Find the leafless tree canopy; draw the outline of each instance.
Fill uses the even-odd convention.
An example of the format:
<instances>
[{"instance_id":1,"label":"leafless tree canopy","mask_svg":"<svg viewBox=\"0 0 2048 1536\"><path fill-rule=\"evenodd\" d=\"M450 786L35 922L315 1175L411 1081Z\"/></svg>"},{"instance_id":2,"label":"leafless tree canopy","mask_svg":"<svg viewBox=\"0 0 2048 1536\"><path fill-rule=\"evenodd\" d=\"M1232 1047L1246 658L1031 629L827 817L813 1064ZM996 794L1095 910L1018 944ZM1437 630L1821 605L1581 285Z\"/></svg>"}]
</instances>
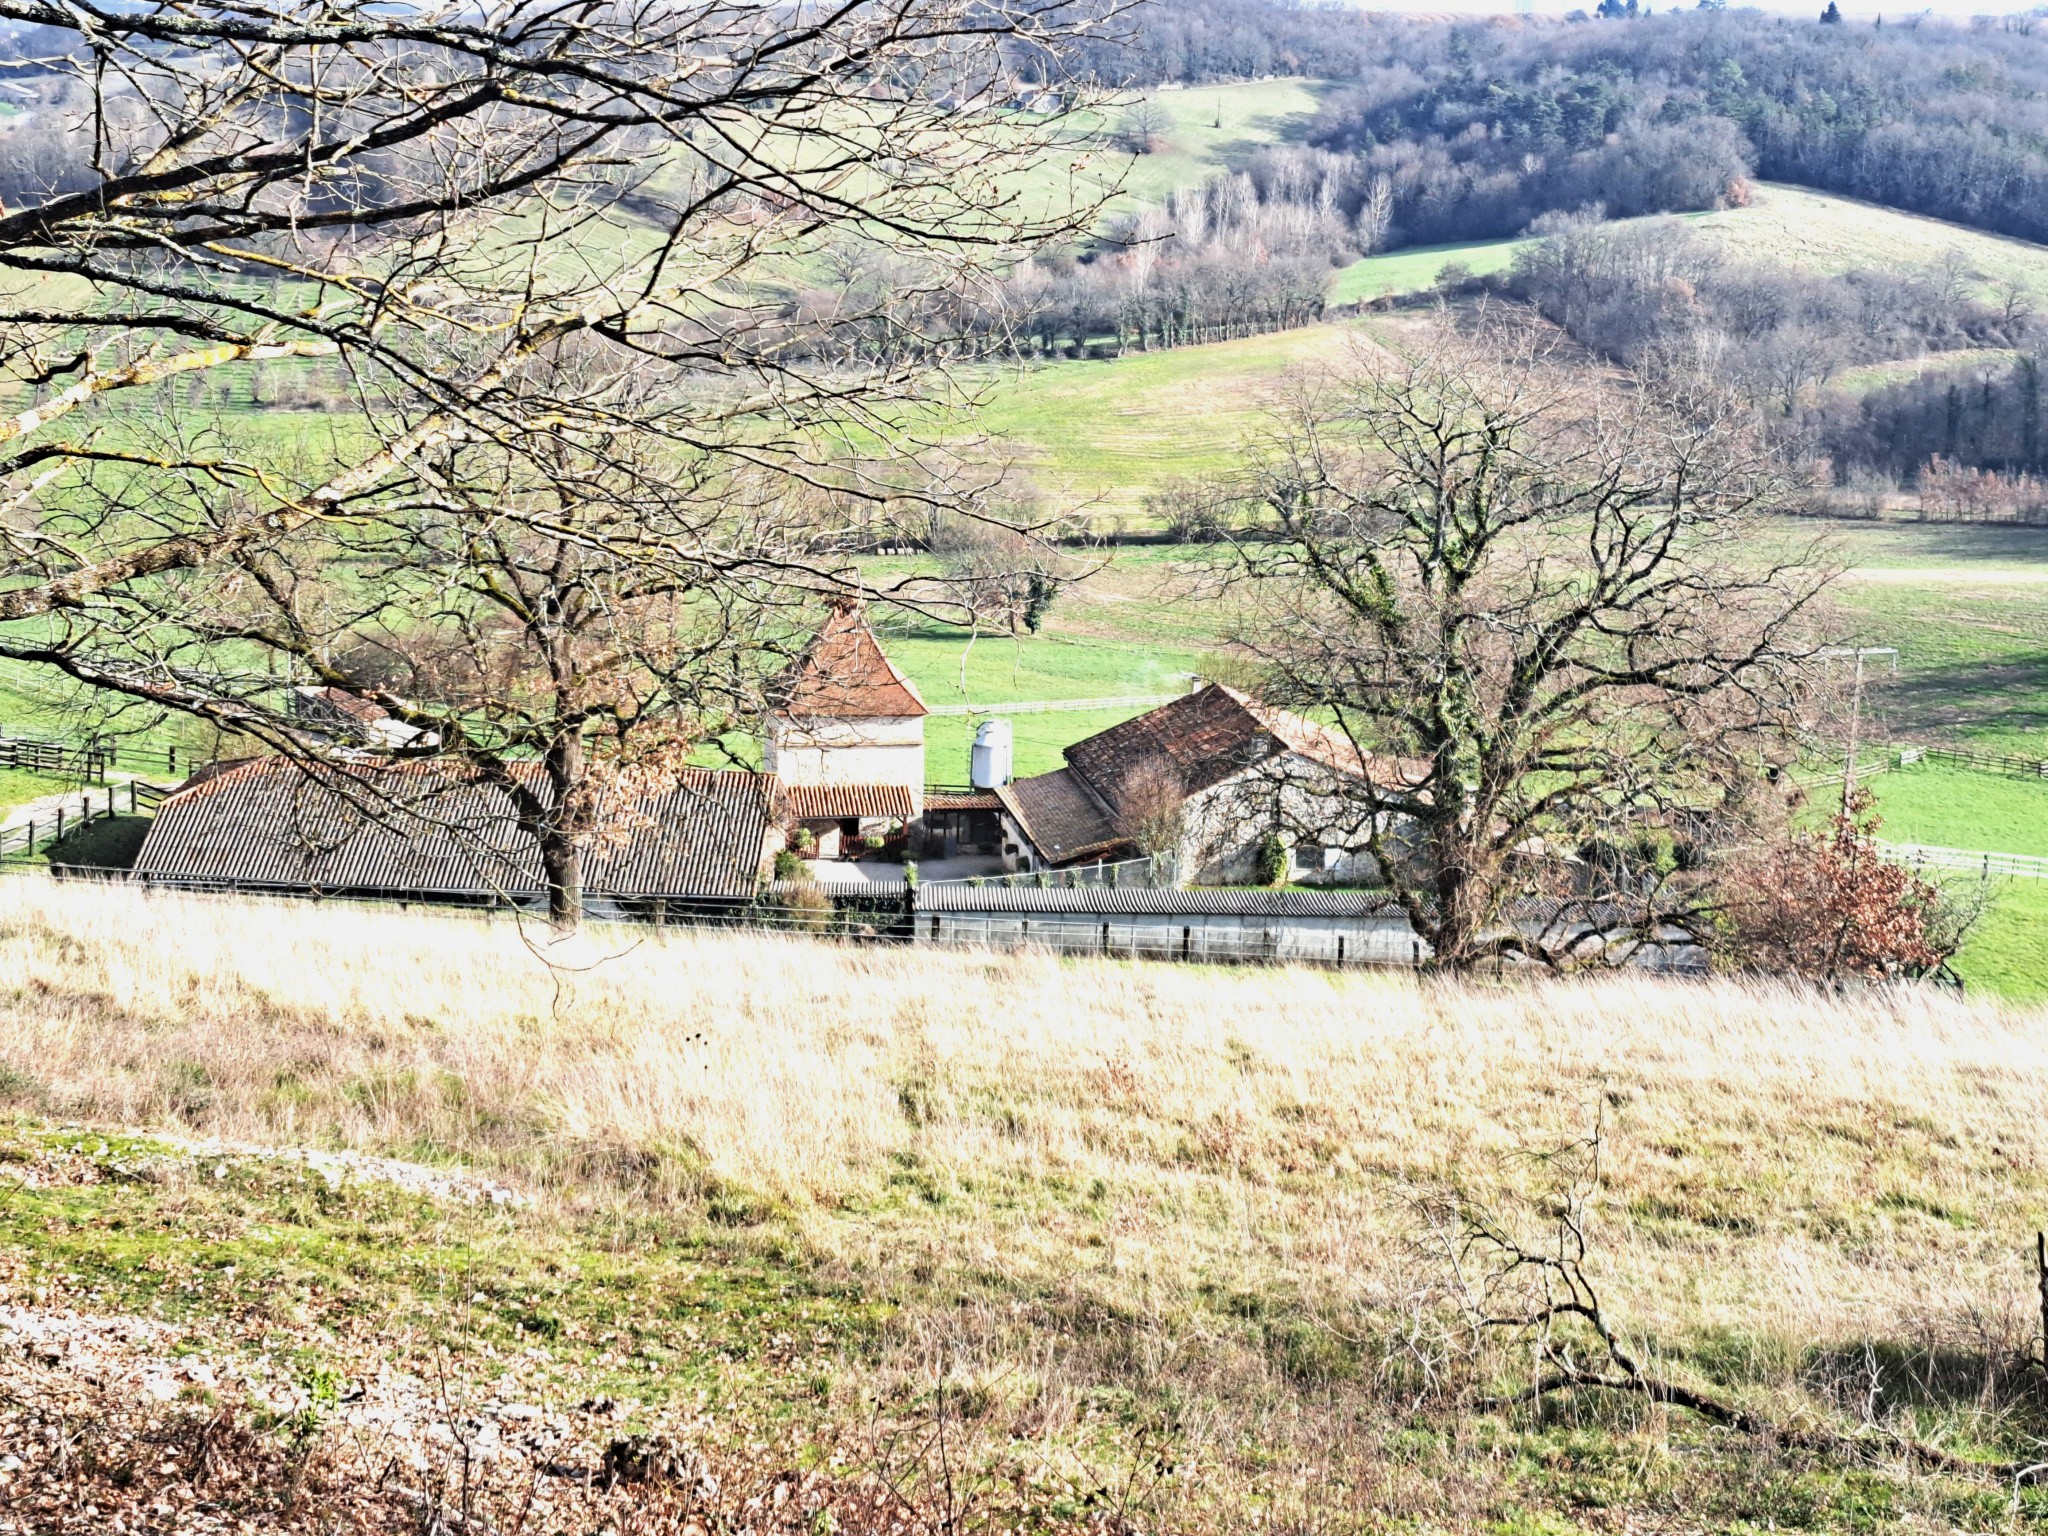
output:
<instances>
[{"instance_id":1,"label":"leafless tree canopy","mask_svg":"<svg viewBox=\"0 0 2048 1536\"><path fill-rule=\"evenodd\" d=\"M290 685L324 685L366 698L422 732L405 751L453 756L509 784L512 762L546 762L548 782L530 804L536 834L570 842L591 819L581 786L590 756L672 758L739 720L821 596L859 585L805 522L822 497L986 512L932 442L929 399L944 392L945 338L915 334L931 294L972 291L1034 247L1089 223L1089 198L1047 196L1041 173L1051 124L1012 117L1006 48L1052 49L1070 24L1061 5L895 0L856 5L339 3L82 5L0 0L0 20L29 25L41 54L11 67L39 144L61 146L43 181L0 213L0 362L13 382L13 414L0 420L0 654L306 754L320 748L292 719ZM248 413L283 398L327 413ZM887 286L853 281L881 261Z\"/></svg>"},{"instance_id":2,"label":"leafless tree canopy","mask_svg":"<svg viewBox=\"0 0 2048 1536\"><path fill-rule=\"evenodd\" d=\"M1355 374L1304 397L1258 468L1271 539L1245 541L1236 560L1253 604L1245 632L1280 699L1333 720L1373 767L1340 783L1358 851L1370 852L1442 966L1516 950L1558 965L1617 953L1606 937L1619 922L1654 935L1657 895L1694 829L1754 781L1760 749L1794 724L1824 573L1805 555L1775 557L1755 525L1773 483L1738 431L1703 407L1683 420L1632 395L1602 394L1531 330L1503 323L1469 339L1444 328L1413 355L1369 354ZM1504 919L1519 897L1540 896L1552 917L1536 937Z\"/></svg>"}]
</instances>

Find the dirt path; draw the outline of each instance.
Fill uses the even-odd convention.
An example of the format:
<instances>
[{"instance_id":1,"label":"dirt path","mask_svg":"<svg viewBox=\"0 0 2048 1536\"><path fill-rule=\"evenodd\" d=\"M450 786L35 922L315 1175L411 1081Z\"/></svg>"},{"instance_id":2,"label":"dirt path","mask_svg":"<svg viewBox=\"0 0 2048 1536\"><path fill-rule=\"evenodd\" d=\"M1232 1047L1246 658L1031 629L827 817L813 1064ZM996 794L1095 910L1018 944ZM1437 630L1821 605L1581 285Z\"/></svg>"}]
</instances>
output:
<instances>
[{"instance_id":1,"label":"dirt path","mask_svg":"<svg viewBox=\"0 0 2048 1536\"><path fill-rule=\"evenodd\" d=\"M1928 584L1951 585L2033 585L2048 584L2048 566L1999 567L1989 566L1924 566L1920 567L1851 567L1843 575L1852 582L1882 585L1919 585Z\"/></svg>"}]
</instances>

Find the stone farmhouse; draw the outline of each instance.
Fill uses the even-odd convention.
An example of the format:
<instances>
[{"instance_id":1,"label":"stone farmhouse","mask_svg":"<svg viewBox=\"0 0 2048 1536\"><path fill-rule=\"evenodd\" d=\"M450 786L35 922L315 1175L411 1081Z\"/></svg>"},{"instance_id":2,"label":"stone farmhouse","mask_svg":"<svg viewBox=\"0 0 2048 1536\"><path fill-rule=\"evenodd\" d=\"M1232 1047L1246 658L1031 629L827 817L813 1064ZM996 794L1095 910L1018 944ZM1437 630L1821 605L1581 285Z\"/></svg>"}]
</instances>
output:
<instances>
[{"instance_id":1,"label":"stone farmhouse","mask_svg":"<svg viewBox=\"0 0 2048 1536\"><path fill-rule=\"evenodd\" d=\"M1003 807L1005 864L1014 870L1041 870L1162 853L1172 853L1183 884L1236 885L1250 880L1268 836L1282 838L1293 877L1349 883L1368 880L1375 874L1370 857L1350 851L1363 842L1366 829L1339 791L1339 780L1371 772L1390 784L1395 776L1420 777L1422 765L1362 759L1344 737L1296 714L1260 703L1235 689L1215 683L1064 749L1066 767L996 788Z\"/></svg>"},{"instance_id":2,"label":"stone farmhouse","mask_svg":"<svg viewBox=\"0 0 2048 1536\"><path fill-rule=\"evenodd\" d=\"M982 783L941 787L929 782L924 728L929 709L857 608L839 606L775 684L764 723L761 772L690 772L670 791L607 808L585 875L592 914L628 916L748 904L771 877L778 854L796 850L837 896L904 890L904 861L917 860L929 878L1055 870L1161 852L1175 854L1181 883L1212 885L1247 881L1263 842L1277 830L1292 844L1293 875L1347 882L1370 874L1369 865L1341 849L1357 839L1302 834L1342 809L1328 792L1338 776L1390 769L1361 761L1343 740L1309 721L1214 684L1067 748L1064 768L1008 783L1006 767L983 764ZM542 894L537 858L516 828L508 796L429 761L393 767L369 754L313 774L278 756L222 766L166 799L138 854L135 875L155 883L451 901L532 903ZM355 742L383 739L374 704L324 693L307 706Z\"/></svg>"}]
</instances>

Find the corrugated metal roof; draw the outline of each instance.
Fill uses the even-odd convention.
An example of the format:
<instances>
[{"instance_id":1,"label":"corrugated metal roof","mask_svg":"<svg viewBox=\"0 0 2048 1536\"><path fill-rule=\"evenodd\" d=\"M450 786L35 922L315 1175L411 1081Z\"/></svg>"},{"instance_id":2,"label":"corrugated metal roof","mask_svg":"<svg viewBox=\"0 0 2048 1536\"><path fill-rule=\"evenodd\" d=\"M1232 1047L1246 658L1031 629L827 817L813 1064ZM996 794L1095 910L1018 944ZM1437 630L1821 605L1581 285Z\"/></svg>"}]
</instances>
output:
<instances>
[{"instance_id":1,"label":"corrugated metal roof","mask_svg":"<svg viewBox=\"0 0 2048 1536\"><path fill-rule=\"evenodd\" d=\"M1209 915L1267 917L1354 917L1399 915L1400 907L1383 893L1347 891L1278 891L1252 888L1166 889L1129 889L1102 887L979 887L950 884L920 888L916 897L917 911L929 913L988 913L1092 916L1141 915Z\"/></svg>"},{"instance_id":2,"label":"corrugated metal roof","mask_svg":"<svg viewBox=\"0 0 2048 1536\"><path fill-rule=\"evenodd\" d=\"M260 758L195 783L164 801L137 858L136 875L159 883L528 898L544 891L537 848L520 830L504 789L460 778L448 767L431 764L311 772L283 758ZM586 853L585 888L592 896L748 899L756 889L772 816L772 780L749 773L690 771L672 786L608 810Z\"/></svg>"},{"instance_id":3,"label":"corrugated metal roof","mask_svg":"<svg viewBox=\"0 0 2048 1536\"><path fill-rule=\"evenodd\" d=\"M847 818L886 818L909 820L915 815L912 795L908 786L880 784L802 785L784 784L782 790L786 812L795 820Z\"/></svg>"}]
</instances>

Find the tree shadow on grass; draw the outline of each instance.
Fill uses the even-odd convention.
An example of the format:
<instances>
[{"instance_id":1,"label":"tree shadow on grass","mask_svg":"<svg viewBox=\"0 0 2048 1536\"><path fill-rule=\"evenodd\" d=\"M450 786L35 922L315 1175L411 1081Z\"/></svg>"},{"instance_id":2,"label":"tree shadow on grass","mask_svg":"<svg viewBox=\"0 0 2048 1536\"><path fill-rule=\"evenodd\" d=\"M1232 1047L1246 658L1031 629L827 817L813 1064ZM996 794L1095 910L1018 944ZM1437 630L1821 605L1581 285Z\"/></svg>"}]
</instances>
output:
<instances>
[{"instance_id":1,"label":"tree shadow on grass","mask_svg":"<svg viewBox=\"0 0 2048 1536\"><path fill-rule=\"evenodd\" d=\"M2036 565L2048 560L2048 529L2008 525L1915 523L1902 530L1897 525L1867 524L1876 534L1895 536L1909 532L1915 551L1927 558L1986 564L1991 566ZM1842 528L1836 535L1853 565L1859 528L1866 525ZM1892 555L1900 554L1895 544L1886 551Z\"/></svg>"},{"instance_id":2,"label":"tree shadow on grass","mask_svg":"<svg viewBox=\"0 0 2048 1536\"><path fill-rule=\"evenodd\" d=\"M1894 681L1886 681L1872 699L1871 717L1885 732L1908 737L1924 734L1952 735L1991 728L2003 732L2048 731L2048 649L1917 671Z\"/></svg>"}]
</instances>

